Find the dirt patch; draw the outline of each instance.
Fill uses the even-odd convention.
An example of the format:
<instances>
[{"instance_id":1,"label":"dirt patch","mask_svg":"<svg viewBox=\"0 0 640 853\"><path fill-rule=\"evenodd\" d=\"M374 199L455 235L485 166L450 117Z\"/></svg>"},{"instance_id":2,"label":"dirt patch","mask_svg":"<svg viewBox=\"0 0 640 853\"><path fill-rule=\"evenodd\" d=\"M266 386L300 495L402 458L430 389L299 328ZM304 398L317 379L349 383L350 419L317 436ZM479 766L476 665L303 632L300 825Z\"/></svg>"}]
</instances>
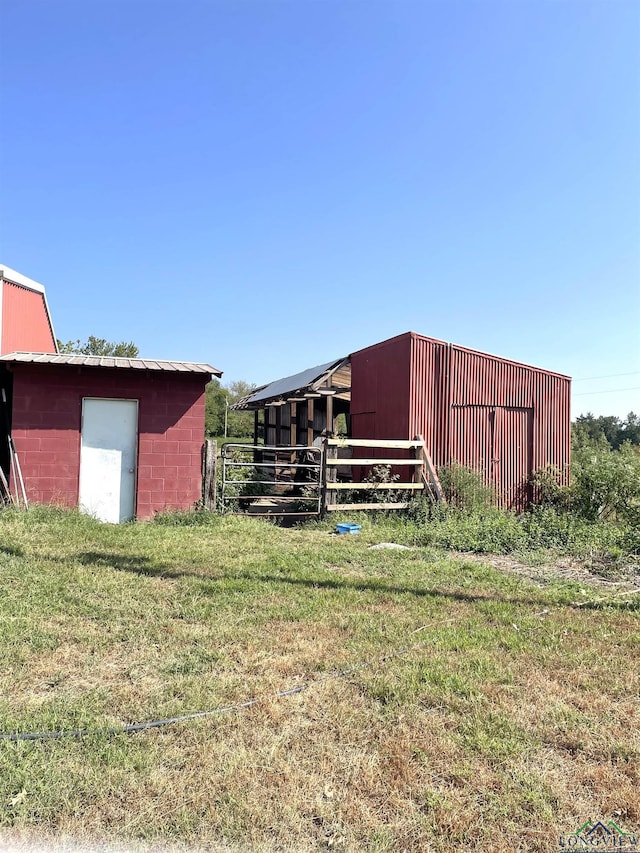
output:
<instances>
[{"instance_id":1,"label":"dirt patch","mask_svg":"<svg viewBox=\"0 0 640 853\"><path fill-rule=\"evenodd\" d=\"M506 555L478 555L471 552L457 555L466 561L490 565L502 573L524 576L541 587L558 580L568 581L614 591L621 591L637 589L640 593L640 565L631 561L614 565L596 560L587 560L570 557L559 557L547 562L533 562L520 560L515 557Z\"/></svg>"}]
</instances>

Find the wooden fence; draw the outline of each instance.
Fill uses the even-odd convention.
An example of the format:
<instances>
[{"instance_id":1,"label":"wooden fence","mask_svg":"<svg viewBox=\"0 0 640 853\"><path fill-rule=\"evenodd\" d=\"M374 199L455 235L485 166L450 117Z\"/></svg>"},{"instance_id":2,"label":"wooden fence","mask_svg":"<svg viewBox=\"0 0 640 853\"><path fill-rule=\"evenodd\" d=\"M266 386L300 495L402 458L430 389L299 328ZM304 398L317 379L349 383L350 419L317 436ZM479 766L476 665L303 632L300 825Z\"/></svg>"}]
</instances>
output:
<instances>
[{"instance_id":1,"label":"wooden fence","mask_svg":"<svg viewBox=\"0 0 640 853\"><path fill-rule=\"evenodd\" d=\"M423 440L419 437L413 440L390 440L330 438L326 440L324 459L325 460L323 512L358 510L399 510L408 508L412 496L418 493L426 493L435 500L443 500L441 485ZM340 501L340 495L352 496L354 492L373 497L398 495L399 499L388 500ZM377 453L384 451L384 456L366 454L367 449ZM358 476L354 476L354 469L359 469ZM407 471L404 478L399 471ZM345 475L345 469L350 469L350 474ZM338 474L342 470L342 480ZM402 456L396 452L401 450Z\"/></svg>"},{"instance_id":2,"label":"wooden fence","mask_svg":"<svg viewBox=\"0 0 640 853\"><path fill-rule=\"evenodd\" d=\"M323 515L329 512L367 510L405 510L415 495L424 494L436 501L444 500L440 483L422 437L412 440L386 440L329 438L324 440L323 447L268 447L260 445L225 445L222 449L220 471L220 496L222 509L237 509L254 514L279 516L300 515ZM203 450L203 505L211 510L216 508L216 442L207 441Z\"/></svg>"}]
</instances>

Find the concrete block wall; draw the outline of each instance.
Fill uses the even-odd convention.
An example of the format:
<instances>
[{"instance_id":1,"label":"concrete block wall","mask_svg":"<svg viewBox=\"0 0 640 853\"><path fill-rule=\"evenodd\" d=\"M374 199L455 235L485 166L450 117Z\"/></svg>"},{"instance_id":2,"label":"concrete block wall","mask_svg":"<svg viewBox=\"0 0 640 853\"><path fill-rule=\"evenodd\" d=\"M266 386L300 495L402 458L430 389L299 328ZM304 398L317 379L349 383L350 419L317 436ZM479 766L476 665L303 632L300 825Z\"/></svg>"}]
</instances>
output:
<instances>
[{"instance_id":1,"label":"concrete block wall","mask_svg":"<svg viewBox=\"0 0 640 853\"><path fill-rule=\"evenodd\" d=\"M124 368L112 369L26 364L16 364L13 369L13 400L12 433L19 456L28 497L34 502L76 506L78 502L82 409L82 399L86 397L130 399L138 400L139 410L136 497L136 518L148 519L159 511L191 508L201 498L201 450L204 438L205 401L204 387L208 377L202 374L151 372Z\"/></svg>"}]
</instances>

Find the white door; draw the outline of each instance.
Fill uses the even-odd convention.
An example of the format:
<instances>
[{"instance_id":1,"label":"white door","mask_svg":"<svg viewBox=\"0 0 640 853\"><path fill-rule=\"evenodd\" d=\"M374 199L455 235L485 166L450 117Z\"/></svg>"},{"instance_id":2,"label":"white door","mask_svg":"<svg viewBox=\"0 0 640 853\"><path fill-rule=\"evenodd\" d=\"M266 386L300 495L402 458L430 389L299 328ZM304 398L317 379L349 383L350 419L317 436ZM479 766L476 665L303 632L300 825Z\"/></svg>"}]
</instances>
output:
<instances>
[{"instance_id":1,"label":"white door","mask_svg":"<svg viewBox=\"0 0 640 853\"><path fill-rule=\"evenodd\" d=\"M79 500L81 511L91 515L104 522L116 523L132 519L134 515L136 458L138 419L138 402L133 400L83 398L80 467Z\"/></svg>"}]
</instances>

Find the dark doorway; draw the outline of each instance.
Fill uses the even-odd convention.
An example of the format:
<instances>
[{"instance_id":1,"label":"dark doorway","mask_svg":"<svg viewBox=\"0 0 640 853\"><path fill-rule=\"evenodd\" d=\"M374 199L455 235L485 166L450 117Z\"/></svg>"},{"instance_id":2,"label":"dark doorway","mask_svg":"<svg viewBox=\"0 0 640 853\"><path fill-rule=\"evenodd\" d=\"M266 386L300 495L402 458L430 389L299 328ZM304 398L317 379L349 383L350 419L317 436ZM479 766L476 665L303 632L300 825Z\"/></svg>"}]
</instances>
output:
<instances>
[{"instance_id":1,"label":"dark doorway","mask_svg":"<svg viewBox=\"0 0 640 853\"><path fill-rule=\"evenodd\" d=\"M10 467L10 461L8 437L10 433L12 420L13 376L5 366L0 366L0 466L8 482L9 479Z\"/></svg>"}]
</instances>

